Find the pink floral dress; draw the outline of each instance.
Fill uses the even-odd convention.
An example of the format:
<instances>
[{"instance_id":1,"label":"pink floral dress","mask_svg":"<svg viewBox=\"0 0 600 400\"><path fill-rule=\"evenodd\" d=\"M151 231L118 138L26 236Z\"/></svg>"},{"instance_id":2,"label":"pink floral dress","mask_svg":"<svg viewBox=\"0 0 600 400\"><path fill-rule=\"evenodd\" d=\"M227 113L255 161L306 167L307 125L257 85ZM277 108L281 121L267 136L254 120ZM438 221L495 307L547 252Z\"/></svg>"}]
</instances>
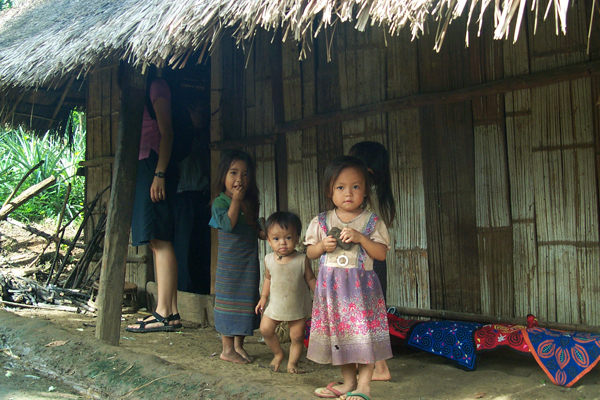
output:
<instances>
[{"instance_id":1,"label":"pink floral dress","mask_svg":"<svg viewBox=\"0 0 600 400\"><path fill-rule=\"evenodd\" d=\"M369 364L392 357L385 303L379 281L373 269L373 260L360 245L356 244L349 250L345 250L338 246L334 252L322 254L313 303L310 339L307 358L317 363L339 365L354 363ZM389 247L389 235L384 223L378 216L366 210L353 220L347 223L342 222L333 210L318 215L311 222L304 242L307 246L316 244L326 237L329 230L334 227L342 228L346 226L355 229L376 242L384 244Z\"/></svg>"}]
</instances>

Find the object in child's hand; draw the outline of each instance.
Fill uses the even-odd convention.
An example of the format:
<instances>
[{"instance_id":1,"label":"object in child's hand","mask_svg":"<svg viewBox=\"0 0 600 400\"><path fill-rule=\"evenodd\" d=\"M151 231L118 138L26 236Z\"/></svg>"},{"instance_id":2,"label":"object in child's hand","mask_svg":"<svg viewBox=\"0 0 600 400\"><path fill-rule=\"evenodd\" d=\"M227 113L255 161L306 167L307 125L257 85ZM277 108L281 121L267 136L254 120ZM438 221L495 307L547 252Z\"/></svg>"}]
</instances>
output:
<instances>
[{"instance_id":1,"label":"object in child's hand","mask_svg":"<svg viewBox=\"0 0 600 400\"><path fill-rule=\"evenodd\" d=\"M265 232L265 236L266 234L266 222L264 217L260 217L257 222L260 229L261 230Z\"/></svg>"},{"instance_id":2,"label":"object in child's hand","mask_svg":"<svg viewBox=\"0 0 600 400\"><path fill-rule=\"evenodd\" d=\"M345 250L350 250L354 244L354 243L351 242L347 243L343 242L341 238L340 239L341 231L338 227L332 227L327 234L327 236L331 236L336 239L338 247L339 246Z\"/></svg>"}]
</instances>

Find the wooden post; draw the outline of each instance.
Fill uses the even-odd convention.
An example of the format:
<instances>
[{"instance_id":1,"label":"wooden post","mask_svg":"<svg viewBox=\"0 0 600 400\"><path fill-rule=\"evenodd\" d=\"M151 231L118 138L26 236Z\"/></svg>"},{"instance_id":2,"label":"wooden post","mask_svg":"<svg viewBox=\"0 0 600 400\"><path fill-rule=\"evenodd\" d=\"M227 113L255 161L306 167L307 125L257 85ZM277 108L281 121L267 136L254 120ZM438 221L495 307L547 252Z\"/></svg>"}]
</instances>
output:
<instances>
[{"instance_id":1,"label":"wooden post","mask_svg":"<svg viewBox=\"0 0 600 400\"><path fill-rule=\"evenodd\" d=\"M134 199L137 167L145 95L146 77L129 65L125 64L121 70L121 89L122 93L112 183L109 205L98 296L98 319L96 331L96 338L107 342L113 345L118 345L124 287L125 269L127 259L131 219Z\"/></svg>"}]
</instances>

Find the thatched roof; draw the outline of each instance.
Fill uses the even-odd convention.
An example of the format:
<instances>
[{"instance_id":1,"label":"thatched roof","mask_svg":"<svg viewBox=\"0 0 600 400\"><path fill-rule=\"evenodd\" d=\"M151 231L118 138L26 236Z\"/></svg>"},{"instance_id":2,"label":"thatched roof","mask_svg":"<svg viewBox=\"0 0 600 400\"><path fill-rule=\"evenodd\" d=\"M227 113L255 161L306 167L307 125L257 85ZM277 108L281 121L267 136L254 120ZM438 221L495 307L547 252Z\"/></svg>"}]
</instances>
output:
<instances>
[{"instance_id":1,"label":"thatched roof","mask_svg":"<svg viewBox=\"0 0 600 400\"><path fill-rule=\"evenodd\" d=\"M301 41L309 41L322 30L338 22L351 21L360 31L370 24L382 25L394 35L404 26L411 30L413 37L419 36L426 28L427 22L438 25L438 47L442 43L447 26L452 20L466 13L470 14L469 23L478 22L486 9L494 8L495 37L502 38L519 29L510 28L511 21L515 20L518 27L526 7L526 0L492 1L486 0L189 0L30 0L20 7L0 13L0 90L10 86L31 87L46 86L68 74L84 74L100 61L109 57L116 57L136 65L155 64L161 66L169 63L175 65L184 61L189 53L202 49L205 44L213 43L226 28L233 27L239 40L250 39L259 27L270 30L282 29L284 40L292 38ZM569 0L550 0L546 10L553 10L556 17L557 29L566 30L566 16ZM533 1L534 7L539 7L539 1Z\"/></svg>"}]
</instances>

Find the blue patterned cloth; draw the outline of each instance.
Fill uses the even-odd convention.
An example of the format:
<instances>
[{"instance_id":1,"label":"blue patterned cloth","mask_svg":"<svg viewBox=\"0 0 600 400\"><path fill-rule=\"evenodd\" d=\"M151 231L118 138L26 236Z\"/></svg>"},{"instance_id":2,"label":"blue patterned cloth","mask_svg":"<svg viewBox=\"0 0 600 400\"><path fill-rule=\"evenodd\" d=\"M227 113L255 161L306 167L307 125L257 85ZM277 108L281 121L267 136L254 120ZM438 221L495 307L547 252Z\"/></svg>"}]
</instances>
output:
<instances>
[{"instance_id":1,"label":"blue patterned cloth","mask_svg":"<svg viewBox=\"0 0 600 400\"><path fill-rule=\"evenodd\" d=\"M411 330L407 344L414 348L447 358L456 363L459 368L465 369L471 371L476 369L477 365L477 357L473 336L474 331L480 328L485 324L456 321L427 321L416 325Z\"/></svg>"},{"instance_id":2,"label":"blue patterned cloth","mask_svg":"<svg viewBox=\"0 0 600 400\"><path fill-rule=\"evenodd\" d=\"M596 334L576 332L565 332L541 328L531 328L523 331L524 338L537 362L554 384L562 386L570 387L595 366L600 360L600 335Z\"/></svg>"}]
</instances>

